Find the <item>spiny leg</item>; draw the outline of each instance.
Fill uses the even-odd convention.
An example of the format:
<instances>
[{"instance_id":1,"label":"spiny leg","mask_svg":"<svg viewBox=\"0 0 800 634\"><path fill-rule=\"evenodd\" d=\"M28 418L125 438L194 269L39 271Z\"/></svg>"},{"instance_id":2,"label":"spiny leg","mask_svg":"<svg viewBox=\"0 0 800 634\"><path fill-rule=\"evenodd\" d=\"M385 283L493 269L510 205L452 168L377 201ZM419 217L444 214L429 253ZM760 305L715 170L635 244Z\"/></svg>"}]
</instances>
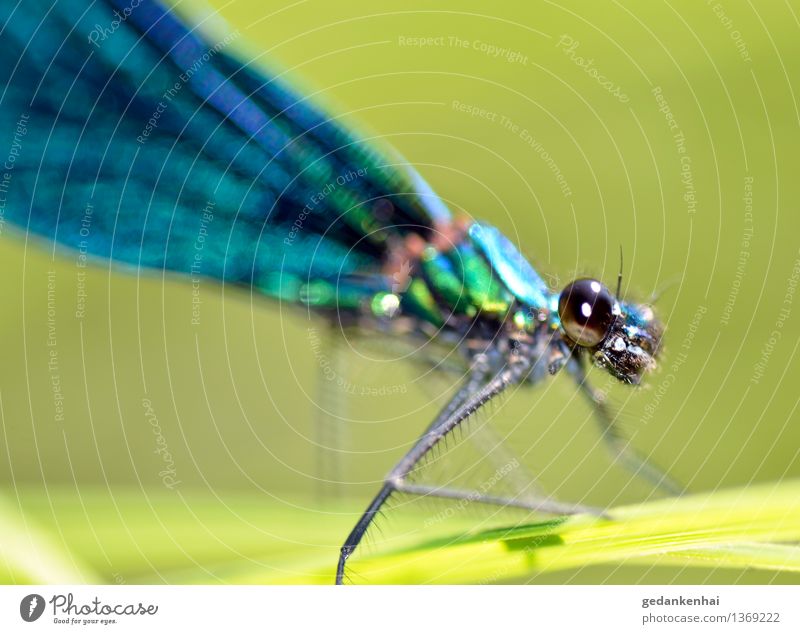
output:
<instances>
[{"instance_id":1,"label":"spiny leg","mask_svg":"<svg viewBox=\"0 0 800 634\"><path fill-rule=\"evenodd\" d=\"M503 370L475 391L471 391L479 378L472 376L467 383L445 407L435 421L391 471L387 477L381 489L362 515L341 548L336 575L336 584L342 584L346 561L357 547L366 531L385 502L426 454L444 437L487 402L524 377L529 369L529 364L521 362L516 365Z\"/></svg>"},{"instance_id":2,"label":"spiny leg","mask_svg":"<svg viewBox=\"0 0 800 634\"><path fill-rule=\"evenodd\" d=\"M563 503L546 497L530 497L525 499L488 495L472 491L433 486L422 484L414 484L401 481L395 485L394 491L413 495L438 497L447 499L462 500L496 506L517 508L557 515L572 515L584 513L603 517L603 511L597 508L576 504Z\"/></svg>"},{"instance_id":3,"label":"spiny leg","mask_svg":"<svg viewBox=\"0 0 800 634\"><path fill-rule=\"evenodd\" d=\"M630 472L647 480L672 495L680 495L684 492L684 488L666 474L663 470L641 455L630 445L630 441L618 428L613 417L606 404L603 396L588 383L584 362L580 360L573 360L567 367L569 372L575 379L581 391L593 406L596 420L601 428L603 439L616 461Z\"/></svg>"},{"instance_id":4,"label":"spiny leg","mask_svg":"<svg viewBox=\"0 0 800 634\"><path fill-rule=\"evenodd\" d=\"M467 379L439 413L434 420L426 429L424 433L426 434L438 427L455 413L457 409L461 406L486 383L486 374L479 370L471 372Z\"/></svg>"}]
</instances>

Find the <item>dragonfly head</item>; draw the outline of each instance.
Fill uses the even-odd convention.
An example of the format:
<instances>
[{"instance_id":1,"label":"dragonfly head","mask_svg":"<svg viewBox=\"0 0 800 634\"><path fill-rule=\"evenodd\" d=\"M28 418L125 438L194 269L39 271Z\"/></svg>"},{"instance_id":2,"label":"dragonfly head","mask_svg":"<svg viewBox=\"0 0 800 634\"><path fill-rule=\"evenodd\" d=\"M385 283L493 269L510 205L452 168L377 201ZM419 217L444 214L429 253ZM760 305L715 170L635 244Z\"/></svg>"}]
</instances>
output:
<instances>
[{"instance_id":1,"label":"dragonfly head","mask_svg":"<svg viewBox=\"0 0 800 634\"><path fill-rule=\"evenodd\" d=\"M619 300L599 281L587 278L580 278L567 285L559 295L558 310L561 330L569 341L590 353L596 366L603 368L618 379L627 383L638 384L643 374L655 367L655 360L658 353L663 328L648 305L630 304Z\"/></svg>"}]
</instances>

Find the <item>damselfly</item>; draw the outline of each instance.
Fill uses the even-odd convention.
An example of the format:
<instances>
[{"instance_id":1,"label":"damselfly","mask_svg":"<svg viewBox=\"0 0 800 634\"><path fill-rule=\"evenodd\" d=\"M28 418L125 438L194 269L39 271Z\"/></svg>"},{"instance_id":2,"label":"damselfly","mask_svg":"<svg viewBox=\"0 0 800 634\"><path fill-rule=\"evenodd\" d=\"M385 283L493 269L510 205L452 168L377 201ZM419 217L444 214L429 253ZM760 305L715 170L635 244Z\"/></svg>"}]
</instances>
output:
<instances>
[{"instance_id":1,"label":"damselfly","mask_svg":"<svg viewBox=\"0 0 800 634\"><path fill-rule=\"evenodd\" d=\"M668 489L676 488L661 471L629 448L599 396L586 381L587 365L596 364L624 383L635 384L654 366L663 329L649 307L625 301L597 280L583 278L552 291L510 241L491 225L454 218L424 180L398 155L366 144L276 77L240 61L227 48L228 40L212 41L152 0L108 0L86 4L81 0L28 0L2 4L0 128L9 147L24 133L25 149L6 170L14 179L2 181L4 219L52 243L122 264L206 277L253 288L261 294L313 310L320 318L413 341L434 339L455 346L468 376L457 393L393 469L342 547L335 579L341 583L347 560L387 499L396 492L476 500L473 492L415 484L414 467L468 417L512 385L535 384L560 371L567 372L590 401L614 455L633 471ZM544 499L524 501L482 495L478 501L558 513L574 512L575 507ZM199 227L211 207L214 227L203 234L201 258L197 258ZM84 226L87 207L92 209L91 231Z\"/></svg>"}]
</instances>

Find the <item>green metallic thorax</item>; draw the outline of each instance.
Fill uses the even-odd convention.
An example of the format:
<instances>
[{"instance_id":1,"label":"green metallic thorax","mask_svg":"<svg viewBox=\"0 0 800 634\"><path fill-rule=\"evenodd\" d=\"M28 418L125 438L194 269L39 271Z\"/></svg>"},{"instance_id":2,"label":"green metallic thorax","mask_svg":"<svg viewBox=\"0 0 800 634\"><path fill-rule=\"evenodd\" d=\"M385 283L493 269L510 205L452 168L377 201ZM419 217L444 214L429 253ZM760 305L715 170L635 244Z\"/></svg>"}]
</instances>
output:
<instances>
[{"instance_id":1,"label":"green metallic thorax","mask_svg":"<svg viewBox=\"0 0 800 634\"><path fill-rule=\"evenodd\" d=\"M429 245L412 268L410 281L404 288L376 294L371 302L372 313L377 317L390 317L397 313L418 318L438 329L452 322L467 323L478 317L488 322L504 323L511 320L518 330L532 330L537 321L537 315L521 309L515 297L506 289L482 254L478 252L469 239L467 237L453 248L443 252Z\"/></svg>"}]
</instances>

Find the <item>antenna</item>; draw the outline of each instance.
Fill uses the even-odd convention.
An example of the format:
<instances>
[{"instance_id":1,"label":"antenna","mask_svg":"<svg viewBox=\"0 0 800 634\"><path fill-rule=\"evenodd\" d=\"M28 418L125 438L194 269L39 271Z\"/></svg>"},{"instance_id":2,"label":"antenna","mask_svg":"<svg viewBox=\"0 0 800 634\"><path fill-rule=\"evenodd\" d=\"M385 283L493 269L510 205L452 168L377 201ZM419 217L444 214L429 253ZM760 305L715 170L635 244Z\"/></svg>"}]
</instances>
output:
<instances>
[{"instance_id":1,"label":"antenna","mask_svg":"<svg viewBox=\"0 0 800 634\"><path fill-rule=\"evenodd\" d=\"M620 243L620 266L618 276L618 282L617 286L616 295L617 299L619 299L621 290L623 273L623 248Z\"/></svg>"}]
</instances>

